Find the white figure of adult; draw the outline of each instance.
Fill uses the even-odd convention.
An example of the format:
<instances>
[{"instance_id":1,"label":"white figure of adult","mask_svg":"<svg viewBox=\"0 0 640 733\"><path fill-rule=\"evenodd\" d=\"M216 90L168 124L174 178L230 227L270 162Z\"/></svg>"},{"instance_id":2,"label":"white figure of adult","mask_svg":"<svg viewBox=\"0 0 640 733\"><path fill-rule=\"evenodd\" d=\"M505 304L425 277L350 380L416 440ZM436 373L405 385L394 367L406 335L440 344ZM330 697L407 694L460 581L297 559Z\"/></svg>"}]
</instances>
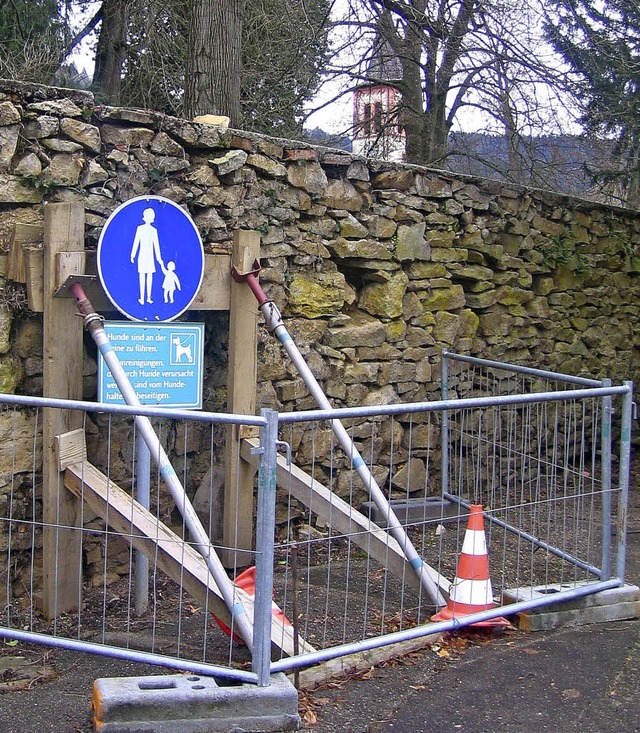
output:
<instances>
[{"instance_id":1,"label":"white figure of adult","mask_svg":"<svg viewBox=\"0 0 640 733\"><path fill-rule=\"evenodd\" d=\"M137 253L137 266L139 277L140 296L138 302L144 305L146 289L146 303L152 303L151 295L152 291L153 277L156 270L156 259L164 272L164 265L161 255L157 229L153 225L155 218L155 211L151 208L145 208L142 215L144 223L137 227L131 254L131 263L134 263Z\"/></svg>"}]
</instances>

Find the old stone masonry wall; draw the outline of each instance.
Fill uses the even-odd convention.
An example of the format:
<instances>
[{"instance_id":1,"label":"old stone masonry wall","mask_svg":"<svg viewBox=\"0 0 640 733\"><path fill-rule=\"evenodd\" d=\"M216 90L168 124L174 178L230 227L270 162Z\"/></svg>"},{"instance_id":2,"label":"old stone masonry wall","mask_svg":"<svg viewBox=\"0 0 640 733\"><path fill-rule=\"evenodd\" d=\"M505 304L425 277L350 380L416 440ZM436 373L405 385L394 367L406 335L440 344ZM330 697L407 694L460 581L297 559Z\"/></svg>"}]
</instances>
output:
<instances>
[{"instance_id":1,"label":"old stone masonry wall","mask_svg":"<svg viewBox=\"0 0 640 733\"><path fill-rule=\"evenodd\" d=\"M550 193L457 176L438 170L366 160L335 150L190 122L149 111L98 106L90 93L0 82L0 247L5 265L15 223L42 223L44 202L82 201L87 213L87 249L93 248L108 215L130 197L152 194L168 197L191 211L209 253L229 251L233 230L250 229L260 231L264 287L283 312L288 327L333 404L347 406L437 398L439 387L434 374L443 349L596 377L637 378L639 369L640 219L635 211L617 209ZM38 393L42 361L41 322L22 308L18 289L4 279L0 324L0 391ZM274 340L263 332L259 348L259 404L287 411L313 407L306 389ZM207 409L225 409L219 374L205 391ZM95 393L95 368L88 353L86 397Z\"/></svg>"},{"instance_id":2,"label":"old stone masonry wall","mask_svg":"<svg viewBox=\"0 0 640 733\"><path fill-rule=\"evenodd\" d=\"M286 324L333 405L341 407L439 398L437 370L442 349L588 376L637 380L640 369L640 219L637 213L539 191L465 178L438 170L366 160L340 151L184 121L154 112L97 105L90 93L0 82L0 392L38 394L42 391L42 319L27 308L23 288L6 278L8 254L16 224L42 224L45 202L81 201L86 209L86 249L94 248L107 217L120 204L135 196L162 195L190 210L209 253L228 252L235 229L257 230L261 235L261 282L283 313ZM258 405L289 411L314 407L308 391L274 339L262 330L259 344ZM0 420L0 445L12 445L12 454L1 458L0 513L4 517L9 487L8 461L25 476L24 505L12 511L29 515L29 489L34 460L31 426L20 424L17 442L15 414ZM226 314L207 314L208 349L205 358L205 409L224 412ZM95 353L85 353L85 398L95 398ZM94 463L105 449L98 426L90 432ZM192 431L189 447L175 448L181 455L199 456L198 432ZM399 451L394 460L401 475L406 457ZM0 531L0 552L7 549L7 534ZM309 465L327 445L306 456ZM304 449L295 458L305 467Z\"/></svg>"},{"instance_id":3,"label":"old stone masonry wall","mask_svg":"<svg viewBox=\"0 0 640 733\"><path fill-rule=\"evenodd\" d=\"M192 213L209 253L227 249L234 229L256 229L262 236L262 280L335 405L355 405L367 401L419 400L438 394L431 374L442 348L591 376L638 377L640 328L638 317L640 220L635 212L610 208L567 197L456 176L441 171L369 161L338 151L193 123L148 111L97 106L89 93L4 83L0 95L0 245L6 254L15 222L41 222L44 201L83 201L87 212L87 247L94 246L105 220L117 205L136 195L158 194L178 202ZM32 320L14 316L10 297L6 297L0 321L0 387L5 391L21 390L25 379L37 375L39 353ZM307 406L306 391L285 363L277 345L267 339L261 344L260 389L263 403L287 410Z\"/></svg>"}]
</instances>

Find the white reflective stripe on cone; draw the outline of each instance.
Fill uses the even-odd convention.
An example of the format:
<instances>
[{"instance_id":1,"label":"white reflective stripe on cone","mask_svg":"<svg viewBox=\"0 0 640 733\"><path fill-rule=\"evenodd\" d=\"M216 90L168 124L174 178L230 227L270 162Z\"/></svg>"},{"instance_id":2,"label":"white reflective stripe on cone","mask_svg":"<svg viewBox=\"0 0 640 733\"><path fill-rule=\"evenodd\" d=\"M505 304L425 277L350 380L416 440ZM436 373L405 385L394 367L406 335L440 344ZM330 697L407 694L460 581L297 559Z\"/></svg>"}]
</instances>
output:
<instances>
[{"instance_id":1,"label":"white reflective stripe on cone","mask_svg":"<svg viewBox=\"0 0 640 733\"><path fill-rule=\"evenodd\" d=\"M493 603L493 597L491 584L490 580L469 580L456 578L451 588L450 600L460 603L464 603L469 605L484 606Z\"/></svg>"},{"instance_id":2,"label":"white reflective stripe on cone","mask_svg":"<svg viewBox=\"0 0 640 733\"><path fill-rule=\"evenodd\" d=\"M486 555L487 551L486 540L484 531L466 529L461 552L468 555Z\"/></svg>"}]
</instances>

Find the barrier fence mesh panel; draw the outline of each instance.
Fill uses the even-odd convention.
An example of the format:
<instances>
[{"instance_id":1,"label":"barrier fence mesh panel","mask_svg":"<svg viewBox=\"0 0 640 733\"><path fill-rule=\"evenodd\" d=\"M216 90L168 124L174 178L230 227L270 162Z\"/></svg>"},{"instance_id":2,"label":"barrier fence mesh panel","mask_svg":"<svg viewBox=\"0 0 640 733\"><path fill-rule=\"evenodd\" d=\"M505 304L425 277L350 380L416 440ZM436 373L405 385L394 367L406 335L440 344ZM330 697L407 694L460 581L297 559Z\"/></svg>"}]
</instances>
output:
<instances>
[{"instance_id":1,"label":"barrier fence mesh panel","mask_svg":"<svg viewBox=\"0 0 640 733\"><path fill-rule=\"evenodd\" d=\"M136 501L138 448L133 417L84 412L81 417L88 457L75 465L79 497L76 531L59 521L48 526L61 531L59 543L69 537L65 530L82 535L77 554L68 559L79 582L75 607L48 620L42 613L43 565L42 448L42 410L4 405L0 412L1 433L0 460L3 467L0 490L0 626L6 629L33 632L57 638L143 651L175 658L179 669L181 659L243 669L250 668L250 653L223 632L214 618L215 596L206 590L207 570L199 554L195 550L182 516L165 487L155 464L150 463L150 505L141 522ZM223 481L220 460L225 428L212 423L170 419L153 419L155 430L206 530L213 538L213 551L229 550L233 562L234 548L222 548L219 506ZM136 543L144 545L149 564L146 591L136 591ZM109 503L104 511L96 510L96 487ZM189 577L194 565L187 560L195 557L199 583ZM61 479L59 492L68 492ZM95 480L96 468L103 477Z\"/></svg>"},{"instance_id":2,"label":"barrier fence mesh panel","mask_svg":"<svg viewBox=\"0 0 640 733\"><path fill-rule=\"evenodd\" d=\"M442 411L418 412L392 416L369 416L350 420L345 426L424 562L449 581L454 581L465 535L470 504L482 504L493 594L499 606L504 590L537 586L543 592L599 579L602 550L603 497L601 455L601 397L466 408L447 412L447 464L442 469ZM304 467L309 483L331 490L328 508L321 501L302 503L294 480L280 487L281 521L277 528L276 600L290 619L297 617L300 634L315 647L321 649L381 635L428 622L435 609L432 598L417 584L411 566L393 567L393 539L377 539L363 529L339 530L338 516L360 508L384 528L385 523L368 490L337 443L326 420L282 425L282 438L292 446L296 462ZM486 375L459 375L479 385L475 396L488 396L498 385ZM531 384L519 377L499 382L511 394L530 394ZM447 501L441 502L442 470L448 479ZM537 384L549 393L566 385Z\"/></svg>"}]
</instances>

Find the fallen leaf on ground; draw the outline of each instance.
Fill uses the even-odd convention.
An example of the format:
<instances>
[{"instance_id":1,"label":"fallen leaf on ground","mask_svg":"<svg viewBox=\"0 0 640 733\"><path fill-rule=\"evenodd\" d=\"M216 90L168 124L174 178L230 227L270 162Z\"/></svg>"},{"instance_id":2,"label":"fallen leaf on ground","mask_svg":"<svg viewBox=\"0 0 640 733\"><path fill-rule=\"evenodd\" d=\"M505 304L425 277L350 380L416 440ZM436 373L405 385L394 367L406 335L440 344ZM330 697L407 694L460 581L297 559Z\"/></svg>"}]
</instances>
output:
<instances>
[{"instance_id":1,"label":"fallen leaf on ground","mask_svg":"<svg viewBox=\"0 0 640 733\"><path fill-rule=\"evenodd\" d=\"M312 710L306 710L303 716L303 721L305 725L315 725L317 722L317 717Z\"/></svg>"}]
</instances>

